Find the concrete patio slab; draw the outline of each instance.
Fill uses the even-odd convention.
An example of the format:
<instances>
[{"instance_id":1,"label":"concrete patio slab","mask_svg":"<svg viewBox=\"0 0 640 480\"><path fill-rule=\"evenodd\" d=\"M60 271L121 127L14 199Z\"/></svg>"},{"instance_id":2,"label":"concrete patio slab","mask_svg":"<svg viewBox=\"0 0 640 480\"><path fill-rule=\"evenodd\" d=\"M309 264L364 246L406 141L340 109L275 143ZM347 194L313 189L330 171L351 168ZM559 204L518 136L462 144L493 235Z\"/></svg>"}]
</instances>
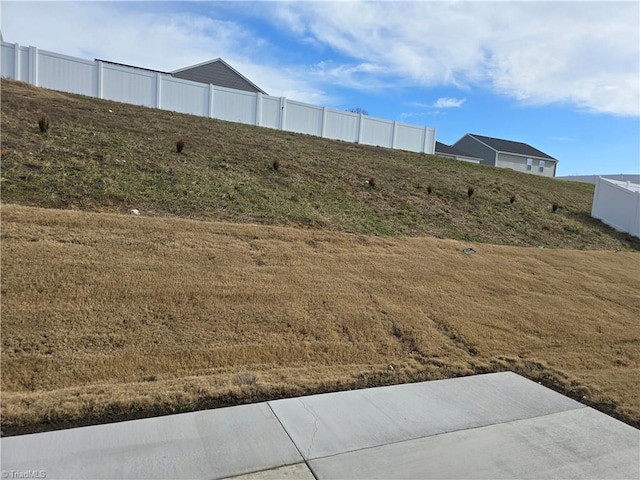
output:
<instances>
[{"instance_id":1,"label":"concrete patio slab","mask_svg":"<svg viewBox=\"0 0 640 480\"><path fill-rule=\"evenodd\" d=\"M438 435L381 446L310 461L309 465L318 479L401 479L430 478L447 479L552 478L556 479L605 478L621 478L638 479L640 475L640 431L590 408L581 408L538 417Z\"/></svg>"},{"instance_id":2,"label":"concrete patio slab","mask_svg":"<svg viewBox=\"0 0 640 480\"><path fill-rule=\"evenodd\" d=\"M315 480L315 478L305 463L301 463L293 465L242 475L230 478L227 480Z\"/></svg>"},{"instance_id":3,"label":"concrete patio slab","mask_svg":"<svg viewBox=\"0 0 640 480\"><path fill-rule=\"evenodd\" d=\"M267 404L248 405L65 430L3 438L1 456L3 472L44 471L48 480L57 478L72 479L154 478L159 479L198 478L218 479L298 463L303 460Z\"/></svg>"},{"instance_id":4,"label":"concrete patio slab","mask_svg":"<svg viewBox=\"0 0 640 480\"><path fill-rule=\"evenodd\" d=\"M195 478L212 479L339 478L640 478L640 431L515 374L503 373L327 394L132 421L0 439L3 478L55 478L81 478L89 480L107 478Z\"/></svg>"},{"instance_id":5,"label":"concrete patio slab","mask_svg":"<svg viewBox=\"0 0 640 480\"><path fill-rule=\"evenodd\" d=\"M273 401L269 403L305 459L312 459L431 435L534 417L584 407L583 405L511 372L503 372L476 376L318 395Z\"/></svg>"}]
</instances>

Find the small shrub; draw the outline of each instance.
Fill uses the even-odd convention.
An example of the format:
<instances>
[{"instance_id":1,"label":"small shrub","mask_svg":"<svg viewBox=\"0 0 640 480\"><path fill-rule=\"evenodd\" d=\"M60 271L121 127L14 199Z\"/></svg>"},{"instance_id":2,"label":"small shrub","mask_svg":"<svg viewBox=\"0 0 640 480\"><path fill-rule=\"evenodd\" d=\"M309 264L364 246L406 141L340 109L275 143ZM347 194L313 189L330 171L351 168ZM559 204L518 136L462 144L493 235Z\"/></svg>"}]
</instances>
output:
<instances>
[{"instance_id":1,"label":"small shrub","mask_svg":"<svg viewBox=\"0 0 640 480\"><path fill-rule=\"evenodd\" d=\"M272 162L272 168L274 171L278 171L280 167L280 161L277 159Z\"/></svg>"},{"instance_id":2,"label":"small shrub","mask_svg":"<svg viewBox=\"0 0 640 480\"><path fill-rule=\"evenodd\" d=\"M38 122L39 128L41 133L45 133L48 131L49 127L49 119L46 115L42 115L39 120Z\"/></svg>"},{"instance_id":3,"label":"small shrub","mask_svg":"<svg viewBox=\"0 0 640 480\"><path fill-rule=\"evenodd\" d=\"M468 198L471 198L472 197L474 193L474 189L473 187L469 187L467 192L468 196Z\"/></svg>"},{"instance_id":4,"label":"small shrub","mask_svg":"<svg viewBox=\"0 0 640 480\"><path fill-rule=\"evenodd\" d=\"M431 185L430 184L427 188L427 192L430 196L431 195L433 190Z\"/></svg>"},{"instance_id":5,"label":"small shrub","mask_svg":"<svg viewBox=\"0 0 640 480\"><path fill-rule=\"evenodd\" d=\"M546 231L551 231L552 229L553 228L549 225L545 225L541 228Z\"/></svg>"},{"instance_id":6,"label":"small shrub","mask_svg":"<svg viewBox=\"0 0 640 480\"><path fill-rule=\"evenodd\" d=\"M183 138L180 138L176 143L176 149L178 153L180 153L182 152L185 145L185 142Z\"/></svg>"},{"instance_id":7,"label":"small shrub","mask_svg":"<svg viewBox=\"0 0 640 480\"><path fill-rule=\"evenodd\" d=\"M366 181L366 183L369 187L374 188L376 185L376 181L375 177L369 177Z\"/></svg>"},{"instance_id":8,"label":"small shrub","mask_svg":"<svg viewBox=\"0 0 640 480\"><path fill-rule=\"evenodd\" d=\"M558 204L554 202L552 205L552 212L556 213L559 207L559 205Z\"/></svg>"},{"instance_id":9,"label":"small shrub","mask_svg":"<svg viewBox=\"0 0 640 480\"><path fill-rule=\"evenodd\" d=\"M513 194L510 198L510 203L513 204L516 200L516 196L514 195Z\"/></svg>"}]
</instances>

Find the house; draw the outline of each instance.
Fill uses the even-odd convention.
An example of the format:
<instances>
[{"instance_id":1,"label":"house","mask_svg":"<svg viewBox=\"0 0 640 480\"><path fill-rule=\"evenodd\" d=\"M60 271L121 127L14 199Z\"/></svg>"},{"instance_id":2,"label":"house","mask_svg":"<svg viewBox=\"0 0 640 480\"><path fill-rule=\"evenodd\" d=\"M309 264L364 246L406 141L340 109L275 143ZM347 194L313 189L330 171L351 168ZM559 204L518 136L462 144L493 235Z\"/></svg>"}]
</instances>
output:
<instances>
[{"instance_id":1,"label":"house","mask_svg":"<svg viewBox=\"0 0 640 480\"><path fill-rule=\"evenodd\" d=\"M453 144L454 148L467 152L472 156L481 158L481 164L502 168L510 168L517 171L550 177L555 177L558 160L535 148L525 143L506 140L473 134L467 134Z\"/></svg>"},{"instance_id":2,"label":"house","mask_svg":"<svg viewBox=\"0 0 640 480\"><path fill-rule=\"evenodd\" d=\"M440 142L436 141L435 146L435 155L443 157L452 158L461 161L478 164L481 163L481 159L474 156L468 153L451 146L449 146Z\"/></svg>"},{"instance_id":3,"label":"house","mask_svg":"<svg viewBox=\"0 0 640 480\"><path fill-rule=\"evenodd\" d=\"M219 58L203 63L169 72L164 72L120 63L97 59L95 61L151 72L158 73L192 81L239 90L265 94L265 92L241 74L222 59Z\"/></svg>"},{"instance_id":4,"label":"house","mask_svg":"<svg viewBox=\"0 0 640 480\"><path fill-rule=\"evenodd\" d=\"M170 72L174 77L233 89L265 94L267 93L261 89L256 85L241 74L222 59L219 58Z\"/></svg>"}]
</instances>

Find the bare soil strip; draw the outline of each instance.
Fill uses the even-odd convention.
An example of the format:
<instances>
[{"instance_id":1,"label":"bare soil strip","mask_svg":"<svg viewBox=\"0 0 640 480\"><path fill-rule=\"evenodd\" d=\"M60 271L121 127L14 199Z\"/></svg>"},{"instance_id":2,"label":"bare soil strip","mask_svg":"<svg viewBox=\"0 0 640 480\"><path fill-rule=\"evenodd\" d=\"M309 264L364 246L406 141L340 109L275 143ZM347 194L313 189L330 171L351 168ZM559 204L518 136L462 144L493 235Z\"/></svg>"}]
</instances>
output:
<instances>
[{"instance_id":1,"label":"bare soil strip","mask_svg":"<svg viewBox=\"0 0 640 480\"><path fill-rule=\"evenodd\" d=\"M558 250L490 245L429 238L384 238L307 229L44 209L5 204L1 207L2 433L7 435L327 391L465 375L512 369L639 427L640 423L640 276L640 254L634 252ZM462 253L465 247L473 247L475 253Z\"/></svg>"}]
</instances>

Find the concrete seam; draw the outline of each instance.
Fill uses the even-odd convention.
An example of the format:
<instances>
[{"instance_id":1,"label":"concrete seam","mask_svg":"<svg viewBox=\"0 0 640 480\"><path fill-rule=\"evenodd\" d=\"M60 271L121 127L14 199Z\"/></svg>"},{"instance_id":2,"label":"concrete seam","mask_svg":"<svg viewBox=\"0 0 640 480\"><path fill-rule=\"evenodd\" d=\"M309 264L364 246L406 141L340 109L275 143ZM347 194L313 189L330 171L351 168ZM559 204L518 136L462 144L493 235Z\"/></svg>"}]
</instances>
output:
<instances>
[{"instance_id":1,"label":"concrete seam","mask_svg":"<svg viewBox=\"0 0 640 480\"><path fill-rule=\"evenodd\" d=\"M314 478L318 480L318 477L313 470L307 459L303 454L278 416L271 406L269 402L265 402L275 417L294 446L298 452L303 461Z\"/></svg>"}]
</instances>

